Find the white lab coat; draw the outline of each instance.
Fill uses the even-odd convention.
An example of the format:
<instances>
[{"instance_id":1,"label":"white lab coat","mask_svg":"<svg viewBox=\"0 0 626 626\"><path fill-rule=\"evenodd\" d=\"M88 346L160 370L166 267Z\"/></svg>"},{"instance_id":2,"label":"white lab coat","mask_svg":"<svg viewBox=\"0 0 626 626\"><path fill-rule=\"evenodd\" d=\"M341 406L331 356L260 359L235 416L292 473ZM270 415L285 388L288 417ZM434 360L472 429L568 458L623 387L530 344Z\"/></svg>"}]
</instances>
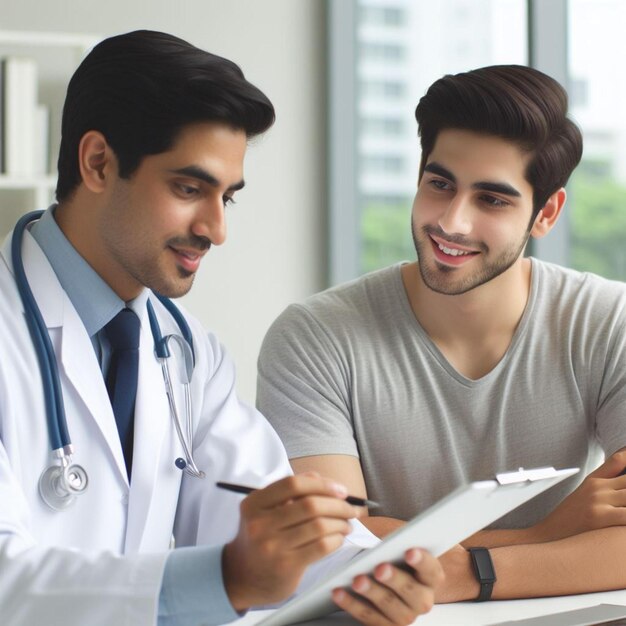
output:
<instances>
[{"instance_id":1,"label":"white lab coat","mask_svg":"<svg viewBox=\"0 0 626 626\"><path fill-rule=\"evenodd\" d=\"M27 231L23 239L22 256L29 283L43 315L57 357L70 435L75 448L74 462L83 465L89 474L89 487L72 508L62 513L49 510L38 495L38 479L51 460L39 368L11 271L9 235L0 258L0 558L0 622L5 626L152 626L155 622L163 567L173 531L178 545L223 544L237 533L240 496L215 489L216 479L254 485L266 484L291 472L279 438L257 411L236 399L234 367L213 335L207 335L196 320L187 316L195 339L196 363L192 385L195 424L194 451L197 466L208 474L204 481L187 476L174 466L174 459L183 455L169 412L160 367L153 355L153 341L145 309L140 311L141 331L138 392L136 400L135 441L131 487L128 482L118 433L100 368L87 332L38 245ZM168 312L153 298L163 335L180 331ZM172 358L171 373L177 378L177 361ZM185 407L181 392L177 406Z\"/></svg>"}]
</instances>

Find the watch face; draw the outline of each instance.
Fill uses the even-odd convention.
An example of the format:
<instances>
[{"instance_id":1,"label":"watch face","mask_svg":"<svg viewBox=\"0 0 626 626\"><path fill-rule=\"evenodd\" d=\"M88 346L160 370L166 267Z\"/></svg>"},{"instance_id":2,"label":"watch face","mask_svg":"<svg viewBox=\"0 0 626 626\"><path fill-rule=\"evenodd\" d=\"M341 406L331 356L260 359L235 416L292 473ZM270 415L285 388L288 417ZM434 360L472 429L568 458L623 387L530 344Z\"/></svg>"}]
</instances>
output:
<instances>
[{"instance_id":1,"label":"watch face","mask_svg":"<svg viewBox=\"0 0 626 626\"><path fill-rule=\"evenodd\" d=\"M470 549L470 551L478 579L480 583L493 583L496 581L496 577L491 558L487 549L485 548L477 548L475 549Z\"/></svg>"}]
</instances>

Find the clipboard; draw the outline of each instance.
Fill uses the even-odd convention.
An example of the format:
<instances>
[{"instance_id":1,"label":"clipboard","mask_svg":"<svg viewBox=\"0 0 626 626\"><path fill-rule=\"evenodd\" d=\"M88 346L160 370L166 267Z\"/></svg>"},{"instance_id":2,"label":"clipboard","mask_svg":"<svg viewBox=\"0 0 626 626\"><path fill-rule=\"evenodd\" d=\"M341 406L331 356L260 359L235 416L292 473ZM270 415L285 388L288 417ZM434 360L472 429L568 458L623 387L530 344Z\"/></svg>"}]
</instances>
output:
<instances>
[{"instance_id":1,"label":"clipboard","mask_svg":"<svg viewBox=\"0 0 626 626\"><path fill-rule=\"evenodd\" d=\"M561 481L577 473L579 468L556 470L551 467L546 467L499 474L492 480L474 482L460 486L445 497L409 521L406 525L390 534L376 546L361 553L327 578L287 603L266 618L258 622L258 626L284 626L312 619L339 610L331 599L331 592L334 588L349 586L356 575L370 572L381 562L402 563L404 552L411 547L423 547L435 556L439 556L468 537L522 504Z\"/></svg>"}]
</instances>

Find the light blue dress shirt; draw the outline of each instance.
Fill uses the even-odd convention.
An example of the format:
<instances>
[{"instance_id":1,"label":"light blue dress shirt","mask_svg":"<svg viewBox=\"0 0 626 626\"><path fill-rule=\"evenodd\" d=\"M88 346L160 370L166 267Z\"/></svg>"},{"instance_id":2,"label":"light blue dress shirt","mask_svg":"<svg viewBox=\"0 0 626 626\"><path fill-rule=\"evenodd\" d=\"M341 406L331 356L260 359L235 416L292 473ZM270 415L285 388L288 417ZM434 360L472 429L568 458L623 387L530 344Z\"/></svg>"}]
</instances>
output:
<instances>
[{"instance_id":1,"label":"light blue dress shirt","mask_svg":"<svg viewBox=\"0 0 626 626\"><path fill-rule=\"evenodd\" d=\"M166 561L159 600L158 626L180 626L215 625L227 623L239 617L230 603L223 584L221 559L222 545L181 548L171 551ZM55 208L54 204L31 228L30 232L43 251L82 321L93 343L102 371L106 371L110 350L102 329L126 305L74 248L57 225L53 215ZM142 294L128 305L132 308L145 305L149 293L145 289Z\"/></svg>"}]
</instances>

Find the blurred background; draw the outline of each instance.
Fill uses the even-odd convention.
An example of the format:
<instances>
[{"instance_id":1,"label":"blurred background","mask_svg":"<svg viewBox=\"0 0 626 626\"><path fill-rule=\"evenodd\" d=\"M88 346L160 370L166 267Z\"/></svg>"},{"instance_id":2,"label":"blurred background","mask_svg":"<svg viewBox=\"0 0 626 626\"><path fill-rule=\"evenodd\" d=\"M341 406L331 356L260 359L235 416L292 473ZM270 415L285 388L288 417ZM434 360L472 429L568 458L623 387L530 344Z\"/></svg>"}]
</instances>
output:
<instances>
[{"instance_id":1,"label":"blurred background","mask_svg":"<svg viewBox=\"0 0 626 626\"><path fill-rule=\"evenodd\" d=\"M556 229L528 252L542 258L623 281L626 277L626 82L622 65L626 52L622 28L626 21L626 1L617 0L182 0L177 4L164 0L48 0L0 0L0 57L32 57L37 62L39 99L48 108L50 143L47 171L27 178L0 174L0 233L7 234L19 214L52 201L61 109L66 83L88 47L103 37L140 28L164 30L239 63L248 79L267 93L277 109L277 123L265 137L252 141L246 160L246 186L228 212L229 236L225 245L211 250L184 304L220 337L238 366L240 396L254 402L257 354L266 329L285 306L333 284L414 255L408 222L420 156L413 110L427 87L440 76L496 63L530 64L555 77L568 88L572 115L581 127L585 141L584 159L569 183L567 208Z\"/></svg>"}]
</instances>

